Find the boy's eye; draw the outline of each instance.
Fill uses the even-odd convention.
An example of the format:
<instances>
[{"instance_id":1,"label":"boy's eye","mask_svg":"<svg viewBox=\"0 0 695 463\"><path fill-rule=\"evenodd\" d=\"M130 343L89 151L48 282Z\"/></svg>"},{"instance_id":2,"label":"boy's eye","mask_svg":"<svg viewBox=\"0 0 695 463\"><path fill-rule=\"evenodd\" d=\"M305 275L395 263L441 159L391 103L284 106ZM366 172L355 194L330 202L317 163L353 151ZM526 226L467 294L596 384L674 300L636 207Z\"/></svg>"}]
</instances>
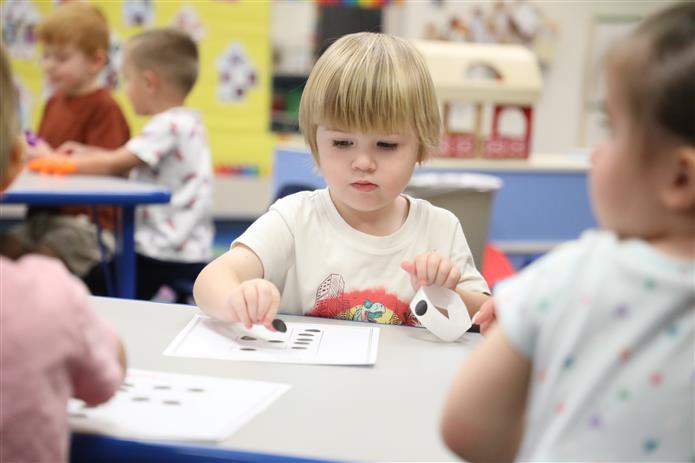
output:
<instances>
[{"instance_id":1,"label":"boy's eye","mask_svg":"<svg viewBox=\"0 0 695 463\"><path fill-rule=\"evenodd\" d=\"M396 143L380 141L381 142L377 142L377 146L380 148L387 150L394 150L398 147L398 143Z\"/></svg>"},{"instance_id":2,"label":"boy's eye","mask_svg":"<svg viewBox=\"0 0 695 463\"><path fill-rule=\"evenodd\" d=\"M333 146L340 147L348 147L352 145L352 142L348 140L333 140Z\"/></svg>"}]
</instances>

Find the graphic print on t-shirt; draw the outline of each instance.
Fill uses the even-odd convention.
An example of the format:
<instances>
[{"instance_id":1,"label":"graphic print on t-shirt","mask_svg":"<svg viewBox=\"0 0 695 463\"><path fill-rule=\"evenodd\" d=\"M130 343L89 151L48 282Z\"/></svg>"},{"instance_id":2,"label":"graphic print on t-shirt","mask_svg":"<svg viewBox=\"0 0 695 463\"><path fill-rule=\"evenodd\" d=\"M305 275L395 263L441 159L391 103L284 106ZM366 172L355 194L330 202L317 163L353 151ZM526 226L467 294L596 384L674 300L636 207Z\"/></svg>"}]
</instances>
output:
<instances>
[{"instance_id":1,"label":"graphic print on t-shirt","mask_svg":"<svg viewBox=\"0 0 695 463\"><path fill-rule=\"evenodd\" d=\"M306 315L328 318L362 321L377 323L416 326L417 320L410 311L408 303L400 300L396 294L390 293L383 287L360 289L353 290L349 292L344 291L345 283L342 275L332 273L322 281L317 290L315 303L313 309Z\"/></svg>"}]
</instances>

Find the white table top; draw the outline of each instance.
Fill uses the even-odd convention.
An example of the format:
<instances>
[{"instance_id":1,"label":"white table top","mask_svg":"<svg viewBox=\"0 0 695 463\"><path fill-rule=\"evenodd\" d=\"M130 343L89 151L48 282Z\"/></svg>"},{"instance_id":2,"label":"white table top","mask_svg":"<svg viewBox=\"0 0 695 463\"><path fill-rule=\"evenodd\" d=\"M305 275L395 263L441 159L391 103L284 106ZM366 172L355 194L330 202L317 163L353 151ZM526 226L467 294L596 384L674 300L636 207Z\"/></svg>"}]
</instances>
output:
<instances>
[{"instance_id":1,"label":"white table top","mask_svg":"<svg viewBox=\"0 0 695 463\"><path fill-rule=\"evenodd\" d=\"M368 367L306 365L181 358L160 355L169 343L196 313L196 309L186 306L94 297L93 302L95 309L113 322L123 338L130 367L179 373L276 382L291 384L292 388L277 401L220 445L237 450L319 458L359 461L450 461L456 459L445 447L439 436L439 424L444 397L465 357L480 340L480 335L468 333L458 343L445 343L438 341L424 329L394 326L382 326L377 364ZM311 318L311 323L349 324L354 322ZM291 322L302 317L281 316Z\"/></svg>"}]
</instances>

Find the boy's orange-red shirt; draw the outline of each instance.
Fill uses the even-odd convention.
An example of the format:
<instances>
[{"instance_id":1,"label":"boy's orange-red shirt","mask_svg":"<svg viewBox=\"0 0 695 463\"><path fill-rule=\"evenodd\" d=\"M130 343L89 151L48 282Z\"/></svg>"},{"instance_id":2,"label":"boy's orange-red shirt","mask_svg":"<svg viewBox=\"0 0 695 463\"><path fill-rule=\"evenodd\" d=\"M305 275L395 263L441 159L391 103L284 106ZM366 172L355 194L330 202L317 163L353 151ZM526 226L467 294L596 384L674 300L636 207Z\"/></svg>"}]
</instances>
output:
<instances>
[{"instance_id":1,"label":"boy's orange-red shirt","mask_svg":"<svg viewBox=\"0 0 695 463\"><path fill-rule=\"evenodd\" d=\"M116 149L124 145L130 138L130 130L119 105L113 98L108 90L102 88L86 95L74 96L68 96L58 91L46 103L38 132L38 136L45 141L55 149L65 142L73 141L106 149ZM101 225L107 229L114 229L113 207L99 207L98 211ZM91 217L91 208L83 206L67 206L60 208L61 213L72 215L85 214Z\"/></svg>"}]
</instances>

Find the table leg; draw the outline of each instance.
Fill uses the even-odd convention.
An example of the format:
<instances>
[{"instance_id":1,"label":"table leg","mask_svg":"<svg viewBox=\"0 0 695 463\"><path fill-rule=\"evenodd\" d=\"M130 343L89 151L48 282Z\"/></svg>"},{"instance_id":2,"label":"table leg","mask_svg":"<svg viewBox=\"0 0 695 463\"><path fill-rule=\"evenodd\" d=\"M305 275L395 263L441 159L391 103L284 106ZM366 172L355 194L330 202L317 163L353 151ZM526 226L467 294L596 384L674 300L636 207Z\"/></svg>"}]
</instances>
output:
<instances>
[{"instance_id":1,"label":"table leg","mask_svg":"<svg viewBox=\"0 0 695 463\"><path fill-rule=\"evenodd\" d=\"M134 235L135 205L124 205L122 208L122 225L120 228L120 236L121 248L117 258L118 288L117 292L119 297L133 299L135 295L135 285L136 277L135 260Z\"/></svg>"}]
</instances>

